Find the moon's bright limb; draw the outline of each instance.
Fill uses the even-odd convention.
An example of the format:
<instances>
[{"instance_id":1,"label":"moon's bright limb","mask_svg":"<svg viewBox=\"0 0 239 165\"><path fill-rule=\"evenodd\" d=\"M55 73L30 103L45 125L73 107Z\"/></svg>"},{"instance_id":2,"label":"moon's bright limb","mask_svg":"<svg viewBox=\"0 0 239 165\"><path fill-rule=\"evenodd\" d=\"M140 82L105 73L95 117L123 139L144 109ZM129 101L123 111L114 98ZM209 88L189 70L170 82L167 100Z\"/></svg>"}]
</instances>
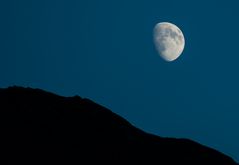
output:
<instances>
[{"instance_id":1,"label":"moon's bright limb","mask_svg":"<svg viewBox=\"0 0 239 165\"><path fill-rule=\"evenodd\" d=\"M180 56L183 51L185 45L185 41L184 36L181 30L175 25L171 23L165 22L161 22L163 23L158 23L154 28L153 37L154 35L154 42L157 50L159 54L164 60L168 61L172 61L176 59Z\"/></svg>"}]
</instances>

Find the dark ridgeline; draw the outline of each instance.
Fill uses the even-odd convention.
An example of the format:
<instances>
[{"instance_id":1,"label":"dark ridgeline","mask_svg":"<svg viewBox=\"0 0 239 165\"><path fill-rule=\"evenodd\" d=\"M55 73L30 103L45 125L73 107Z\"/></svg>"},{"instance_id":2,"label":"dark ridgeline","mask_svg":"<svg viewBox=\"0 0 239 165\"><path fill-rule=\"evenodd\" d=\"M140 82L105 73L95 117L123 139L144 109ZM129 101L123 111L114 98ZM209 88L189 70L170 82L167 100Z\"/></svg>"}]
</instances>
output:
<instances>
[{"instance_id":1,"label":"dark ridgeline","mask_svg":"<svg viewBox=\"0 0 239 165\"><path fill-rule=\"evenodd\" d=\"M1 162L6 161L10 164L63 164L67 165L74 164L109 164L113 165L120 164L143 164L148 165L152 164L167 165L235 165L236 163L229 157L217 151L186 139L163 138L150 134L146 133L136 128L124 119L105 108L87 99L83 99L77 96L73 97L63 97L37 89L15 87L11 87L6 89L0 89L0 127L1 133L0 150L0 158Z\"/></svg>"}]
</instances>

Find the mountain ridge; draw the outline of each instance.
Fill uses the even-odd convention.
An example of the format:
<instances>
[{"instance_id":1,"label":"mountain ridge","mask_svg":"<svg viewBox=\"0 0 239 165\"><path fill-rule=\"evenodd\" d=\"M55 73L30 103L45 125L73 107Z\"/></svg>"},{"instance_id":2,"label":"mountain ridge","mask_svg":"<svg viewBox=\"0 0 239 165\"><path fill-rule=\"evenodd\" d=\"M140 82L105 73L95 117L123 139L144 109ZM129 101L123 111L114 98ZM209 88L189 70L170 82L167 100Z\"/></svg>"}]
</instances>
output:
<instances>
[{"instance_id":1,"label":"mountain ridge","mask_svg":"<svg viewBox=\"0 0 239 165\"><path fill-rule=\"evenodd\" d=\"M40 89L26 88L14 86L7 88L0 88L0 122L4 141L1 142L1 155L0 159L5 160L11 163L20 162L38 164L36 163L52 164L54 162L58 164L75 164L79 163L90 164L96 163L113 164L152 164L156 163L165 165L176 164L207 164L236 165L237 163L227 156L215 150L188 139L165 138L144 132L131 124L126 120L108 109L88 99L79 96L67 97L57 95Z\"/></svg>"}]
</instances>

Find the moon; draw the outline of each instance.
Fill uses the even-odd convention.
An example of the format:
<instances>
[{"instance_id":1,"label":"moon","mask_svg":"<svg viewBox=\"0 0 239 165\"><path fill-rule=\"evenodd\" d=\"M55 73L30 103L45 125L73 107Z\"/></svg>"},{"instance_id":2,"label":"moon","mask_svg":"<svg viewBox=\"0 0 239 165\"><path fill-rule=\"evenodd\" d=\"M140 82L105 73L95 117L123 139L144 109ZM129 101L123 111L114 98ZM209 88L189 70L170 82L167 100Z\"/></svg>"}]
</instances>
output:
<instances>
[{"instance_id":1,"label":"moon","mask_svg":"<svg viewBox=\"0 0 239 165\"><path fill-rule=\"evenodd\" d=\"M185 43L185 39L183 34L181 30L175 25L171 23L167 22L162 22L155 25L153 33L154 42L156 49L161 57L165 60L169 62L176 60L182 53L184 49Z\"/></svg>"}]
</instances>

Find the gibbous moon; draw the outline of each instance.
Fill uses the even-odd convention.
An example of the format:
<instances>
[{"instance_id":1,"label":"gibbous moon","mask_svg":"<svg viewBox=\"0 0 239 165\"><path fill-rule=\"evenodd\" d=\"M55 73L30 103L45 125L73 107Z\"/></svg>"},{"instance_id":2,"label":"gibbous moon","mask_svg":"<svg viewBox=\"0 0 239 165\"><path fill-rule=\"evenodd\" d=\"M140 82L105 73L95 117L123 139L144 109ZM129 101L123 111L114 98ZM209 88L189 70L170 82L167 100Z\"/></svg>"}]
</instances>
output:
<instances>
[{"instance_id":1,"label":"gibbous moon","mask_svg":"<svg viewBox=\"0 0 239 165\"><path fill-rule=\"evenodd\" d=\"M180 56L184 49L185 43L184 35L183 34L181 30L175 25L171 23L165 22L161 22L163 23L158 23L154 28L153 36L154 38L154 43L159 54L163 59L170 62L175 60Z\"/></svg>"}]
</instances>

